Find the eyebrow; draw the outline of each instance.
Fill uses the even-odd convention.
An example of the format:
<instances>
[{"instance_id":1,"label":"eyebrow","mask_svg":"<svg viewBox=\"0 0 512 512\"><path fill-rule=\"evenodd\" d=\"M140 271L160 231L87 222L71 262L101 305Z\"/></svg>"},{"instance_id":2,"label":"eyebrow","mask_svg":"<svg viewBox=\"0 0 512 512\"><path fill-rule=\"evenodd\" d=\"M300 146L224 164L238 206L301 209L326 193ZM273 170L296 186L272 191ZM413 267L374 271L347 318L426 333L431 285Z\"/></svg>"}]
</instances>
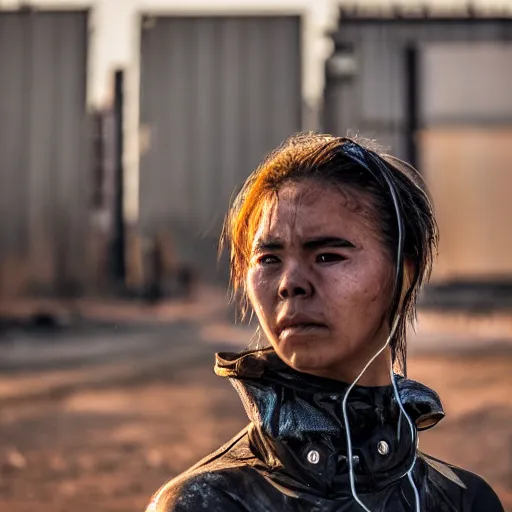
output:
<instances>
[{"instance_id":1,"label":"eyebrow","mask_svg":"<svg viewBox=\"0 0 512 512\"><path fill-rule=\"evenodd\" d=\"M355 245L343 238L330 236L328 237L321 237L310 239L303 243L304 249L313 250L326 247L345 248L355 248ZM270 250L279 250L284 248L284 244L278 239L270 239L268 240L264 240L258 241L255 245L255 251Z\"/></svg>"}]
</instances>

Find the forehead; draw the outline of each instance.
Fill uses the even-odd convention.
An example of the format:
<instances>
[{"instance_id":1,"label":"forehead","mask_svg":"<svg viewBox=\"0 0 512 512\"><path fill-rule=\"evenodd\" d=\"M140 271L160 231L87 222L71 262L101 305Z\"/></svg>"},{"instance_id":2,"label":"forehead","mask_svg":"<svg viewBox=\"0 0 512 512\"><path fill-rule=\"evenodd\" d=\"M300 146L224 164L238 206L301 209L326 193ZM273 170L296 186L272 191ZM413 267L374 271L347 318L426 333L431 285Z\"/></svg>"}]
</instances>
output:
<instances>
[{"instance_id":1,"label":"forehead","mask_svg":"<svg viewBox=\"0 0 512 512\"><path fill-rule=\"evenodd\" d=\"M281 188L278 194L265 203L254 241L258 241L263 238L288 238L293 236L304 237L341 234L358 238L368 236L375 237L376 226L370 215L371 205L371 198L362 192L356 192L348 188L342 189L336 186L308 181L296 183L290 183Z\"/></svg>"}]
</instances>

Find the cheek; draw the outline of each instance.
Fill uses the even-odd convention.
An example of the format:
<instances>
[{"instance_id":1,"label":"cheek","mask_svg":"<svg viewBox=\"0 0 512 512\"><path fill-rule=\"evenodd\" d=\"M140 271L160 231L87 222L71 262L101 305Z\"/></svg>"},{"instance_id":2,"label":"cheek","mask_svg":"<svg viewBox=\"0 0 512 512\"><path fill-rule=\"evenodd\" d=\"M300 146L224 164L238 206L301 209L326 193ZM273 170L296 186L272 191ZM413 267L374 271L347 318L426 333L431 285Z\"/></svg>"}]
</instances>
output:
<instances>
[{"instance_id":1,"label":"cheek","mask_svg":"<svg viewBox=\"0 0 512 512\"><path fill-rule=\"evenodd\" d=\"M325 285L324 289L328 290L328 304L345 311L358 312L364 316L372 314L375 309L384 310L391 299L390 276L388 265L380 265L370 264L362 266L345 267L342 272L335 268L324 275Z\"/></svg>"},{"instance_id":2,"label":"cheek","mask_svg":"<svg viewBox=\"0 0 512 512\"><path fill-rule=\"evenodd\" d=\"M377 265L373 270L373 272L369 272L361 277L361 301L364 301L367 306L367 315L378 314L379 316L385 313L388 309L390 305L392 297L392 276L387 265L379 268Z\"/></svg>"},{"instance_id":3,"label":"cheek","mask_svg":"<svg viewBox=\"0 0 512 512\"><path fill-rule=\"evenodd\" d=\"M246 282L248 297L254 310L259 314L260 311L266 311L271 306L272 300L272 284L261 268L253 268L248 270Z\"/></svg>"}]
</instances>

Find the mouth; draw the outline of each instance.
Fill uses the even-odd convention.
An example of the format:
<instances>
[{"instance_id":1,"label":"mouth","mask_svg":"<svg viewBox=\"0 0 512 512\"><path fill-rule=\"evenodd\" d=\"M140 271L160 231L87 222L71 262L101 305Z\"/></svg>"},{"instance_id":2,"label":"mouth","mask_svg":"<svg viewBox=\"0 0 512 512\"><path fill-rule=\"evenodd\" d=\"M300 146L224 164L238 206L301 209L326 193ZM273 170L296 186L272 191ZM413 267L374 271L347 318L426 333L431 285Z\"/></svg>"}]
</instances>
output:
<instances>
[{"instance_id":1,"label":"mouth","mask_svg":"<svg viewBox=\"0 0 512 512\"><path fill-rule=\"evenodd\" d=\"M284 322L278 326L277 333L279 338L294 335L307 334L320 329L326 329L327 325L317 322L303 321L297 322Z\"/></svg>"}]
</instances>

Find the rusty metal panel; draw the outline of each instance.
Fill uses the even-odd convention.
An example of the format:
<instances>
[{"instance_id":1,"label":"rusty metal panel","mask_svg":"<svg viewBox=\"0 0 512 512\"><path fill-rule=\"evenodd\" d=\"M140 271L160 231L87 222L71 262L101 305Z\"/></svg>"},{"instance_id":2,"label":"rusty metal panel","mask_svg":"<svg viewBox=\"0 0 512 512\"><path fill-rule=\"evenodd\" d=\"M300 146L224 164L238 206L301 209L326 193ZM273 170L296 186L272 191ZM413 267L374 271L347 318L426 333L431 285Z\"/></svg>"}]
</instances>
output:
<instances>
[{"instance_id":1,"label":"rusty metal panel","mask_svg":"<svg viewBox=\"0 0 512 512\"><path fill-rule=\"evenodd\" d=\"M265 17L214 17L147 18L143 21L141 49L141 124L148 141L147 150L140 155L140 226L143 233L150 236L160 229L171 229L183 258L201 265L214 263L215 243L232 193L258 164L264 154L281 142L285 137L301 129L301 37L300 18L291 16Z\"/></svg>"},{"instance_id":2,"label":"rusty metal panel","mask_svg":"<svg viewBox=\"0 0 512 512\"><path fill-rule=\"evenodd\" d=\"M87 183L85 83L87 33L87 12L55 12L21 11L0 14L0 269L3 283L2 294L65 293L84 284L85 235L88 201Z\"/></svg>"}]
</instances>

